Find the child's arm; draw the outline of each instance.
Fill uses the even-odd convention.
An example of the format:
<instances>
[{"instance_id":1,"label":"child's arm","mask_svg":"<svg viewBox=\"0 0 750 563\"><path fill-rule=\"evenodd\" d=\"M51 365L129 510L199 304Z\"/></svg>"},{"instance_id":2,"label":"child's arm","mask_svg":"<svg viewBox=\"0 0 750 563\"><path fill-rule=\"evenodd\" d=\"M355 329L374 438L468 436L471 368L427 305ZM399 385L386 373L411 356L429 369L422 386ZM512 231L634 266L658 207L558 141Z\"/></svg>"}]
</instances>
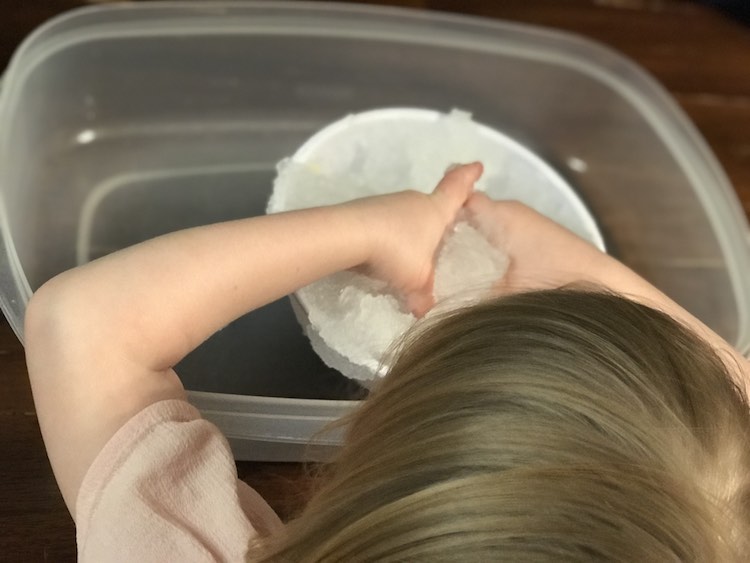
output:
<instances>
[{"instance_id":1,"label":"child's arm","mask_svg":"<svg viewBox=\"0 0 750 563\"><path fill-rule=\"evenodd\" d=\"M730 357L736 366L728 366L737 376L737 382L750 393L750 366L745 358L722 338L700 321L648 282L617 260L600 251L592 245L521 203L511 201L495 202L478 192L471 196L466 205L471 218L493 243L507 251L511 261L507 274L498 287L500 292L507 292L558 287L579 281L592 282L664 312L688 326L707 341L719 352Z\"/></svg>"},{"instance_id":2,"label":"child's arm","mask_svg":"<svg viewBox=\"0 0 750 563\"><path fill-rule=\"evenodd\" d=\"M75 501L84 474L104 444L132 416L156 400L184 397L184 390L171 367L216 331L247 312L283 296L323 276L360 265L408 297L410 308L422 313L431 305L434 254L445 232L465 202L482 170L478 163L450 171L432 195L408 192L359 200L340 205L248 219L185 230L154 239L67 272L46 283L32 298L26 314L26 345L29 374L42 433L55 475L71 514L75 515Z\"/></svg>"}]
</instances>

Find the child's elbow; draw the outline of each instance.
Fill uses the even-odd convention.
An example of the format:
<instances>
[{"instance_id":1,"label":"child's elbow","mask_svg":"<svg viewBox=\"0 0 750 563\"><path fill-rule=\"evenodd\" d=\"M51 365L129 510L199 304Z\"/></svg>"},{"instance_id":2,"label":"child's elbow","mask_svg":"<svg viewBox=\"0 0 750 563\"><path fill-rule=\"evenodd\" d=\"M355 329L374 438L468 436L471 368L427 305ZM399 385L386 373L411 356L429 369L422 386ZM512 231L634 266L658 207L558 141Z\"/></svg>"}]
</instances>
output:
<instances>
[{"instance_id":1,"label":"child's elbow","mask_svg":"<svg viewBox=\"0 0 750 563\"><path fill-rule=\"evenodd\" d=\"M63 339L68 338L75 338L75 327L81 311L76 312L76 292L71 290L70 284L64 273L47 282L33 294L27 306L24 321L24 338L27 358L43 353L49 353L55 345L64 345Z\"/></svg>"}]
</instances>

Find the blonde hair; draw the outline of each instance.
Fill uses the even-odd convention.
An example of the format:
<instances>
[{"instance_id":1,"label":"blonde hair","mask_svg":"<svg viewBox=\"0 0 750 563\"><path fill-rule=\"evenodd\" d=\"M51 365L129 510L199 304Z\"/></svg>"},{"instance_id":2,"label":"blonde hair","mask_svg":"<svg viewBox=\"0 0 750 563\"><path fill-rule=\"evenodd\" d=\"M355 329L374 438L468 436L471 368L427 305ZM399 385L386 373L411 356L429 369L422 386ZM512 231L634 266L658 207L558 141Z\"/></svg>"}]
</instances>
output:
<instances>
[{"instance_id":1,"label":"blonde hair","mask_svg":"<svg viewBox=\"0 0 750 563\"><path fill-rule=\"evenodd\" d=\"M251 550L252 560L277 561L613 561L743 561L750 552L750 415L746 399L728 375L725 364L707 344L665 314L605 292L564 289L519 294L490 301L445 316L408 336L389 374L348 421L346 442L305 511L278 536L264 539Z\"/></svg>"}]
</instances>

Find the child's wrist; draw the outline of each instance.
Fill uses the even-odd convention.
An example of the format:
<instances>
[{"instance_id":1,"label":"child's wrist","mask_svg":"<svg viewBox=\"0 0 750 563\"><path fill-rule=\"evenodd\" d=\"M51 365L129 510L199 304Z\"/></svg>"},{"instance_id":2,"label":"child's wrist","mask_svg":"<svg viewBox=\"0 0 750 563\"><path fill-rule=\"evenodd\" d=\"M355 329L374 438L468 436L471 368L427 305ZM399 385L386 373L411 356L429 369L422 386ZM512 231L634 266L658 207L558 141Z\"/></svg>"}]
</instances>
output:
<instances>
[{"instance_id":1,"label":"child's wrist","mask_svg":"<svg viewBox=\"0 0 750 563\"><path fill-rule=\"evenodd\" d=\"M341 233L341 237L346 237L358 250L359 262L357 266L368 268L374 266L378 255L384 246L383 235L384 228L381 216L373 206L364 204L369 198L362 200L356 200L346 203L341 206L351 222L351 226Z\"/></svg>"}]
</instances>

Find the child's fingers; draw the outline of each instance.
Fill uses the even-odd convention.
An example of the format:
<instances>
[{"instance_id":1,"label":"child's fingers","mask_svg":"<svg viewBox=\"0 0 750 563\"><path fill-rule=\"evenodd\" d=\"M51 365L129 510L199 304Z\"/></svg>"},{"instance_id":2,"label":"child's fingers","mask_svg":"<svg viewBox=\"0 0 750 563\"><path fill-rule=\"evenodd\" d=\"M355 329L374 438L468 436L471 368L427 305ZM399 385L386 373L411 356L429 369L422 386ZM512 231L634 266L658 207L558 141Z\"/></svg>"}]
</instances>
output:
<instances>
[{"instance_id":1,"label":"child's fingers","mask_svg":"<svg viewBox=\"0 0 750 563\"><path fill-rule=\"evenodd\" d=\"M491 199L485 193L475 191L468 200L465 207L469 223L483 234L490 243L496 246L505 248L507 250L510 243L510 237L513 227L512 212L513 202L499 202Z\"/></svg>"},{"instance_id":2,"label":"child's fingers","mask_svg":"<svg viewBox=\"0 0 750 563\"><path fill-rule=\"evenodd\" d=\"M427 293L423 292L414 292L406 296L406 306L409 311L419 318L423 317L435 304L434 298L431 292Z\"/></svg>"},{"instance_id":3,"label":"child's fingers","mask_svg":"<svg viewBox=\"0 0 750 563\"><path fill-rule=\"evenodd\" d=\"M435 189L433 195L451 215L455 214L466 202L473 191L475 182L480 178L483 172L483 165L479 162L475 162L470 164L458 166L454 168L449 167L444 176Z\"/></svg>"},{"instance_id":4,"label":"child's fingers","mask_svg":"<svg viewBox=\"0 0 750 563\"><path fill-rule=\"evenodd\" d=\"M406 309L419 318L423 317L435 304L433 292L434 288L434 273L425 285L421 288L406 294L405 299Z\"/></svg>"},{"instance_id":5,"label":"child's fingers","mask_svg":"<svg viewBox=\"0 0 750 563\"><path fill-rule=\"evenodd\" d=\"M465 206L470 221L474 225L492 230L494 226L503 226L509 229L514 230L521 226L525 227L537 223L542 216L527 206L515 200L493 200L483 193L475 192L468 199Z\"/></svg>"},{"instance_id":6,"label":"child's fingers","mask_svg":"<svg viewBox=\"0 0 750 563\"><path fill-rule=\"evenodd\" d=\"M466 209L473 215L481 215L491 211L494 202L483 192L473 192L466 202Z\"/></svg>"},{"instance_id":7,"label":"child's fingers","mask_svg":"<svg viewBox=\"0 0 750 563\"><path fill-rule=\"evenodd\" d=\"M466 214L470 223L477 228L487 236L488 232L494 223L494 212L496 209L496 202L488 197L487 195L481 192L474 192L468 199L465 205Z\"/></svg>"}]
</instances>

